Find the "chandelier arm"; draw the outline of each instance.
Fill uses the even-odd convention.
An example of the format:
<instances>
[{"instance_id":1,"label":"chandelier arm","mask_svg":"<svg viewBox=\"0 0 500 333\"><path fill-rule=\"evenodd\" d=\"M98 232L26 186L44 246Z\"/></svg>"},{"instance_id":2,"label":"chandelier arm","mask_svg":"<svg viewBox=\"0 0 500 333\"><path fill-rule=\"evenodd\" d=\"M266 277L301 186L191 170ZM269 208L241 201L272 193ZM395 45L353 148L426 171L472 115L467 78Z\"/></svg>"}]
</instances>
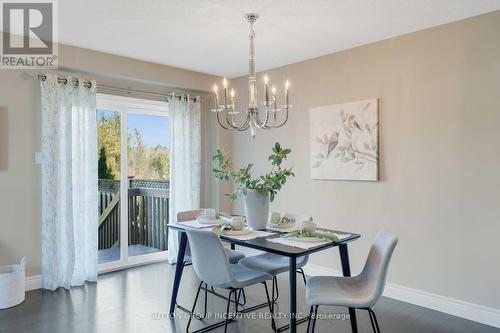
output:
<instances>
[{"instance_id":1,"label":"chandelier arm","mask_svg":"<svg viewBox=\"0 0 500 333\"><path fill-rule=\"evenodd\" d=\"M228 123L228 126L225 126L221 121L219 115L220 112L218 111L216 112L217 118L217 120L219 124L223 129L230 130L234 129L235 128Z\"/></svg>"},{"instance_id":2,"label":"chandelier arm","mask_svg":"<svg viewBox=\"0 0 500 333\"><path fill-rule=\"evenodd\" d=\"M250 124L250 117L248 114L244 123L240 126L235 126L237 125L233 122L235 124L231 124L231 123L228 118L227 113L228 112L224 111L226 113L225 116L227 124L225 126L222 122L219 116L219 113L221 112L217 112L217 120L218 122L221 127L227 130L235 130L242 131L247 130Z\"/></svg>"},{"instance_id":3,"label":"chandelier arm","mask_svg":"<svg viewBox=\"0 0 500 333\"><path fill-rule=\"evenodd\" d=\"M241 126L237 126L235 120L234 121L234 116L232 116L232 125L233 129L240 131L244 131L245 130L249 127L250 121L250 115L247 114L246 120L245 121ZM226 119L227 117L227 111L226 113Z\"/></svg>"},{"instance_id":4,"label":"chandelier arm","mask_svg":"<svg viewBox=\"0 0 500 333\"><path fill-rule=\"evenodd\" d=\"M269 121L269 115L270 117L269 109L270 108L266 107L265 117L265 121L263 123L260 119L259 112L255 112L254 114L255 124L258 128L263 129L271 129L272 127L268 125Z\"/></svg>"},{"instance_id":5,"label":"chandelier arm","mask_svg":"<svg viewBox=\"0 0 500 333\"><path fill-rule=\"evenodd\" d=\"M250 125L250 116L248 113L245 122L240 126L236 126L236 125L234 122L235 126L233 126L233 129L239 131L244 131L248 129Z\"/></svg>"},{"instance_id":6,"label":"chandelier arm","mask_svg":"<svg viewBox=\"0 0 500 333\"><path fill-rule=\"evenodd\" d=\"M272 128L279 128L285 125L288 120L288 112L289 108L285 108L286 112L285 118L283 122L281 124L277 125L275 124L270 127Z\"/></svg>"},{"instance_id":7,"label":"chandelier arm","mask_svg":"<svg viewBox=\"0 0 500 333\"><path fill-rule=\"evenodd\" d=\"M231 115L231 117L229 117L229 113L226 108L225 112L224 110L226 120L229 125L233 128L237 128L234 118L234 115Z\"/></svg>"},{"instance_id":8,"label":"chandelier arm","mask_svg":"<svg viewBox=\"0 0 500 333\"><path fill-rule=\"evenodd\" d=\"M249 118L248 117L244 124L240 127L239 127L234 128L238 131L245 131L249 128L250 124Z\"/></svg>"}]
</instances>

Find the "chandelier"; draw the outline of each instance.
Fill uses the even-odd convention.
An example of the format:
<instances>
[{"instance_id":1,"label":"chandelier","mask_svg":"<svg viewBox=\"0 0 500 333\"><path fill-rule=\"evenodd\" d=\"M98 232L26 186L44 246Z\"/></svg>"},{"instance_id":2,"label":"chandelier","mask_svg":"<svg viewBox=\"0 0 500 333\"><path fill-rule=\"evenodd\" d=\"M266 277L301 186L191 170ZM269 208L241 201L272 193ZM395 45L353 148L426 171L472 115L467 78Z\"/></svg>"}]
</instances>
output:
<instances>
[{"instance_id":1,"label":"chandelier","mask_svg":"<svg viewBox=\"0 0 500 333\"><path fill-rule=\"evenodd\" d=\"M255 13L248 13L244 17L250 23L249 46L248 102L246 109L246 118L243 123L237 125L236 116L240 112L235 109L235 89L231 89L228 99L228 90L226 77L223 80L223 100L221 105L219 98L218 85L214 84L215 102L215 108L210 111L216 112L218 124L226 130L244 131L250 129L251 135L255 138L257 128L267 130L283 126L288 121L288 110L292 107L289 103L289 82L285 81L284 96L284 104L280 108L277 101L277 91L275 86L271 86L271 95L269 92L269 78L266 74L263 79L264 83L265 97L263 104L265 111L262 121L257 99L255 60L254 44L255 34L253 26L259 15ZM285 113L282 121L278 121L278 115L282 110Z\"/></svg>"}]
</instances>

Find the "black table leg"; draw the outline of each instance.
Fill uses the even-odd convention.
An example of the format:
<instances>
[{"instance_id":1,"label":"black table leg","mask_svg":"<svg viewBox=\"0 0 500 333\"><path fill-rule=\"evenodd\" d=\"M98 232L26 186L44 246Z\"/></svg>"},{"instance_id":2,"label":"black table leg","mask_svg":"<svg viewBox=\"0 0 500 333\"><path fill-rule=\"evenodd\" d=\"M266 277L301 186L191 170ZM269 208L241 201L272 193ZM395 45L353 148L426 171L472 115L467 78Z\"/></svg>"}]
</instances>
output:
<instances>
[{"instance_id":1,"label":"black table leg","mask_svg":"<svg viewBox=\"0 0 500 333\"><path fill-rule=\"evenodd\" d=\"M290 314L289 327L290 333L296 333L297 329L297 289L296 274L297 276L296 269L296 257L289 257L289 280L290 294Z\"/></svg>"},{"instance_id":2,"label":"black table leg","mask_svg":"<svg viewBox=\"0 0 500 333\"><path fill-rule=\"evenodd\" d=\"M180 232L180 239L176 265L174 280L171 297L169 314L170 318L173 318L174 311L176 306L178 291L184 266L184 259L187 242L187 236L185 232Z\"/></svg>"},{"instance_id":3,"label":"black table leg","mask_svg":"<svg viewBox=\"0 0 500 333\"><path fill-rule=\"evenodd\" d=\"M339 249L341 260L343 275L346 277L350 277L351 275L349 257L347 244L339 244ZM353 308L349 308L350 320L352 331L353 333L357 333L358 332L356 316L355 309Z\"/></svg>"}]
</instances>

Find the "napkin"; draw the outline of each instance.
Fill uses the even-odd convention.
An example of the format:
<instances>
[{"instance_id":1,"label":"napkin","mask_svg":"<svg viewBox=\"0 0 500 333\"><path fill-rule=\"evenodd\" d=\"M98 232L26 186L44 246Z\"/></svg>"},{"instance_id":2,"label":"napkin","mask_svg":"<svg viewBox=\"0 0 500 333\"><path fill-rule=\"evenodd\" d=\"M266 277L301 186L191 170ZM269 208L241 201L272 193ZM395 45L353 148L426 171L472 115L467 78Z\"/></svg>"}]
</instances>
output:
<instances>
[{"instance_id":1,"label":"napkin","mask_svg":"<svg viewBox=\"0 0 500 333\"><path fill-rule=\"evenodd\" d=\"M299 232L295 232L284 235L283 238L290 238L302 236L303 237L316 237L323 238L330 241L335 242L339 242L339 238L337 234L328 232L317 232L301 231L297 231Z\"/></svg>"},{"instance_id":2,"label":"napkin","mask_svg":"<svg viewBox=\"0 0 500 333\"><path fill-rule=\"evenodd\" d=\"M274 238L266 240L269 242L276 243L288 246L304 249L308 249L316 247L327 244L331 244L331 241L327 240L326 240L322 242L306 242L298 241L291 239L281 237L275 238Z\"/></svg>"}]
</instances>

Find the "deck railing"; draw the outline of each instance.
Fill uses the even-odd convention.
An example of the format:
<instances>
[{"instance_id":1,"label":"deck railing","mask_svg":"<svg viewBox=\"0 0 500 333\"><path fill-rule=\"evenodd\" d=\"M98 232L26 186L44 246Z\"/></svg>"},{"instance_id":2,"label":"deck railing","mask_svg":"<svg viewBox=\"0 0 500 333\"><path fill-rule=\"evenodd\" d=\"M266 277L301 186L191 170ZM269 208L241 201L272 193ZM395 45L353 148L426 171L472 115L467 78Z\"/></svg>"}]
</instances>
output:
<instances>
[{"instance_id":1,"label":"deck railing","mask_svg":"<svg viewBox=\"0 0 500 333\"><path fill-rule=\"evenodd\" d=\"M145 245L162 251L167 250L168 236L169 186L169 181L155 180L146 180L130 179L128 193L128 245ZM101 179L99 182L99 200L98 245L99 250L115 247L119 246L120 232L120 181Z\"/></svg>"}]
</instances>

